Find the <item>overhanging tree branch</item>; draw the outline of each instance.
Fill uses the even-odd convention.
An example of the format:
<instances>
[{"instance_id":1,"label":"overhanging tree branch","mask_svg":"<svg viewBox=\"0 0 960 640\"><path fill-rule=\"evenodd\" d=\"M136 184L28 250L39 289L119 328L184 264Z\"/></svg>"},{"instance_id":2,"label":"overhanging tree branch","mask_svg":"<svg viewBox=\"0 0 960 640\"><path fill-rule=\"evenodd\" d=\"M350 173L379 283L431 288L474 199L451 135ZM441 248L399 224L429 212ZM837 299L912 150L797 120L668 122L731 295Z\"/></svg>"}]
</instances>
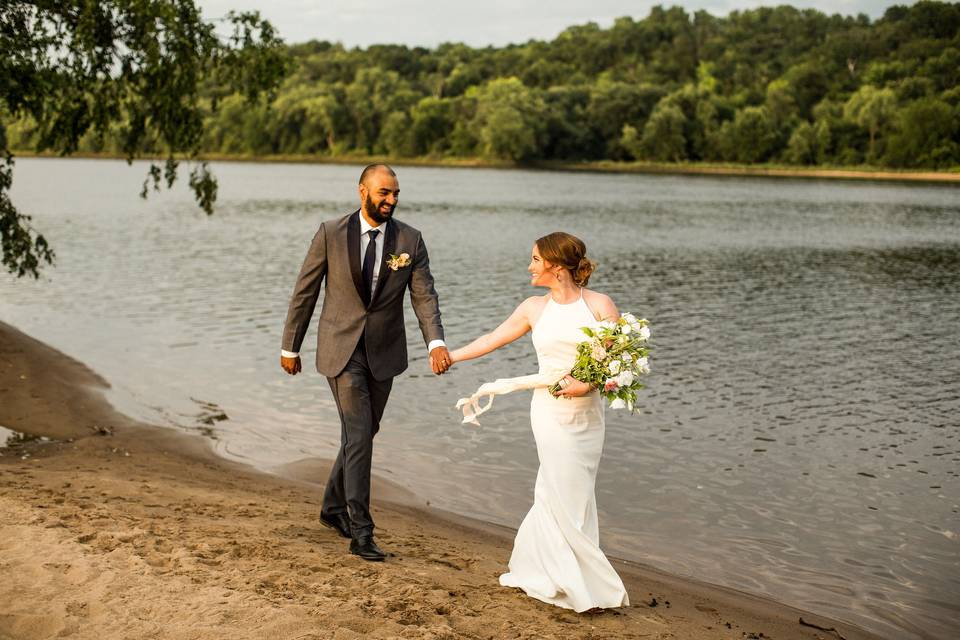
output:
<instances>
[{"instance_id":1,"label":"overhanging tree branch","mask_svg":"<svg viewBox=\"0 0 960 640\"><path fill-rule=\"evenodd\" d=\"M90 132L100 140L114 128L120 132L121 148L128 162L146 153L166 155L164 166L151 164L141 195L146 197L150 187L171 186L178 179L178 157L194 158L199 152L205 109L217 107L200 104L201 88L225 95L237 92L253 102L263 93L272 94L289 70L289 62L275 29L257 13L229 13L225 19L231 33L221 38L212 22L204 21L194 0L138 0L13 2L0 0L0 120L29 117L37 124L37 151L52 150L66 156L76 151L82 138ZM12 274L37 276L41 262L53 264L54 254L43 237L30 228L30 218L18 212L9 197L14 165L5 136L0 134L0 149L4 162L0 175L0 240L3 244L3 263ZM217 181L204 163L192 171L189 182L200 207L210 215L216 199Z\"/></svg>"}]
</instances>

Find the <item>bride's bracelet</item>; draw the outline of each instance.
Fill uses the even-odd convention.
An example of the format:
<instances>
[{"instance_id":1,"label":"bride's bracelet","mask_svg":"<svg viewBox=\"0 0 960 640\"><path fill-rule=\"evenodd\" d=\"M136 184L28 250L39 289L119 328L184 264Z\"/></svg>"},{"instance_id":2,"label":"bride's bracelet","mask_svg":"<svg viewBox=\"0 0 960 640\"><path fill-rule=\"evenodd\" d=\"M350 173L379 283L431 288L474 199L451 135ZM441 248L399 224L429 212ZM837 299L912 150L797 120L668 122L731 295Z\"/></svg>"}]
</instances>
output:
<instances>
[{"instance_id":1,"label":"bride's bracelet","mask_svg":"<svg viewBox=\"0 0 960 640\"><path fill-rule=\"evenodd\" d=\"M590 391L594 391L599 390L600 387L592 383L587 383ZM565 388L570 385L566 381L566 377L561 380L559 384L560 388ZM584 382L577 379L571 374L566 374L574 380L578 382Z\"/></svg>"}]
</instances>

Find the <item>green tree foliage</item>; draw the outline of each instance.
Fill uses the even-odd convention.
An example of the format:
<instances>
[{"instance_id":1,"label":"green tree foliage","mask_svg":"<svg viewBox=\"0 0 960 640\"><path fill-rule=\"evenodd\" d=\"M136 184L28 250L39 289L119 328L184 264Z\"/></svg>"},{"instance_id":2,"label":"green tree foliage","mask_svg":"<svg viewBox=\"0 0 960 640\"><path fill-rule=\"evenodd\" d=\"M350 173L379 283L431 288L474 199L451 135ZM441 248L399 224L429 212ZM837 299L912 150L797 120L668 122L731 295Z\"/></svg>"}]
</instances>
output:
<instances>
[{"instance_id":1,"label":"green tree foliage","mask_svg":"<svg viewBox=\"0 0 960 640\"><path fill-rule=\"evenodd\" d=\"M912 104L939 100L955 112L960 108L960 9L956 4L922 1L908 7L891 7L880 20L832 15L785 6L734 12L722 19L701 11L691 15L680 8L655 7L645 19L618 18L608 30L591 23L569 28L553 40L477 50L461 44L444 44L432 50L391 45L352 49L323 41L289 46L295 68L272 104L241 108L239 99L211 90L206 95L220 99L225 107L207 115L203 149L242 154L387 154L391 156L482 157L522 162L544 159L775 162L846 165L921 166L957 166L960 162L949 143L908 162L892 145L892 137L920 132L905 115ZM25 141L24 128L16 123L16 140Z\"/></svg>"},{"instance_id":2,"label":"green tree foliage","mask_svg":"<svg viewBox=\"0 0 960 640\"><path fill-rule=\"evenodd\" d=\"M785 159L790 163L802 165L812 165L820 163L826 158L829 151L831 139L829 125L822 121L813 124L803 121L793 131L789 140Z\"/></svg>"},{"instance_id":3,"label":"green tree foliage","mask_svg":"<svg viewBox=\"0 0 960 640\"><path fill-rule=\"evenodd\" d=\"M960 155L960 143L957 138L960 133L960 111L943 101L935 98L926 98L911 103L898 114L897 131L892 135L887 154L890 163L899 167L927 167L942 168L955 166Z\"/></svg>"},{"instance_id":4,"label":"green tree foliage","mask_svg":"<svg viewBox=\"0 0 960 640\"><path fill-rule=\"evenodd\" d=\"M776 122L766 106L751 106L738 111L733 121L725 122L720 131L720 146L725 159L743 163L755 163L768 160L774 150L777 139Z\"/></svg>"},{"instance_id":5,"label":"green tree foliage","mask_svg":"<svg viewBox=\"0 0 960 640\"><path fill-rule=\"evenodd\" d=\"M449 145L449 137L456 121L456 101L428 96L419 101L411 110L411 143L412 155L425 155L442 156L446 151Z\"/></svg>"},{"instance_id":6,"label":"green tree foliage","mask_svg":"<svg viewBox=\"0 0 960 640\"><path fill-rule=\"evenodd\" d=\"M715 82L708 70L702 65L698 73L698 83L688 83L666 96L658 103L656 112L669 108L671 112L670 119L680 129L674 144L683 146L674 154L679 159L697 161L717 157L718 132L722 115L731 116L733 112L715 92ZM668 131L663 117L655 112L647 122L648 125L656 119L658 127L664 132ZM665 159L662 155L654 152L654 148L648 142L646 156L652 159ZM645 126L645 136L653 135Z\"/></svg>"},{"instance_id":7,"label":"green tree foliage","mask_svg":"<svg viewBox=\"0 0 960 640\"><path fill-rule=\"evenodd\" d=\"M598 135L592 119L586 114L592 105L590 88L584 85L550 87L543 95L546 110L544 141L541 152L545 158L583 159L605 157L603 146L608 143L607 139Z\"/></svg>"},{"instance_id":8,"label":"green tree foliage","mask_svg":"<svg viewBox=\"0 0 960 640\"><path fill-rule=\"evenodd\" d=\"M686 147L684 135L684 127L686 119L681 109L666 99L661 101L645 124L638 148L634 146L632 150L635 157L649 158L654 160L676 162L686 159Z\"/></svg>"},{"instance_id":9,"label":"green tree foliage","mask_svg":"<svg viewBox=\"0 0 960 640\"><path fill-rule=\"evenodd\" d=\"M407 112L402 110L397 110L388 115L384 124L382 134L383 144L388 154L396 157L411 156L415 154L414 147L414 141L411 129L411 119Z\"/></svg>"},{"instance_id":10,"label":"green tree foliage","mask_svg":"<svg viewBox=\"0 0 960 640\"><path fill-rule=\"evenodd\" d=\"M597 141L597 147L586 157L597 157L619 159L619 137L625 123L635 123L641 127L650 116L659 101L665 93L664 89L647 84L618 81L610 81L602 78L589 88L589 99L583 113L586 125L593 131Z\"/></svg>"},{"instance_id":11,"label":"green tree foliage","mask_svg":"<svg viewBox=\"0 0 960 640\"><path fill-rule=\"evenodd\" d=\"M543 123L539 116L546 110L542 99L515 77L497 79L468 92L467 96L476 102L475 114L471 124L480 145L479 150L481 155L488 158L518 161L531 159L536 156L539 148L539 139L543 130Z\"/></svg>"},{"instance_id":12,"label":"green tree foliage","mask_svg":"<svg viewBox=\"0 0 960 640\"><path fill-rule=\"evenodd\" d=\"M85 145L103 148L109 135L112 145L130 160L145 152L166 154L164 165L151 165L143 191L174 183L178 173L177 153L195 157L202 147L205 111L215 109L224 97L239 95L249 102L275 88L287 69L287 54L270 24L255 14L229 14L220 24L204 21L195 3L188 0L126 0L25 2L2 0L0 4L0 123L0 242L3 248L3 263L13 274L37 276L40 262L52 263L55 255L43 237L30 226L30 217L19 212L8 197L14 173L4 123L29 123L34 149L70 154ZM201 207L210 214L216 197L216 182L204 163L192 170L189 182ZM229 128L230 149L251 146L269 152L270 146L255 138L235 143L236 134L249 125L249 117L228 108L226 117L237 122Z\"/></svg>"},{"instance_id":13,"label":"green tree foliage","mask_svg":"<svg viewBox=\"0 0 960 640\"><path fill-rule=\"evenodd\" d=\"M896 97L893 90L888 88L879 89L871 85L864 85L855 93L849 99L844 106L844 114L847 119L868 130L869 138L868 160L875 160L875 145L877 137L889 124L893 118L896 111Z\"/></svg>"},{"instance_id":14,"label":"green tree foliage","mask_svg":"<svg viewBox=\"0 0 960 640\"><path fill-rule=\"evenodd\" d=\"M503 161L594 160L778 163L944 168L960 167L960 4L922 0L910 6L891 6L878 21L781 6L735 11L724 17L658 5L644 18L619 17L609 29L590 23L567 28L555 39L494 48L447 43L431 49L390 44L348 49L340 44L314 41L286 47L292 71L273 96L251 102L249 88L263 88L276 78L281 56L271 32L266 41L209 42L190 1L93 2L89 5L145 11L149 16L183 6L192 29L171 30L172 44L194 36L197 48L149 44L157 28L149 19L125 38L152 66L120 83L101 75L81 75L36 115L28 108L9 109L2 117L12 149L77 149L129 154L129 148L164 153L172 149L240 154L387 155L394 157L484 157ZM77 121L83 133L50 146L50 131L72 130ZM118 96L114 110L93 108L100 93ZM18 51L16 41L2 34L4 51ZM166 64L182 63L182 73L172 73ZM163 180L163 166L151 175ZM97 33L77 26L78 34Z\"/></svg>"}]
</instances>

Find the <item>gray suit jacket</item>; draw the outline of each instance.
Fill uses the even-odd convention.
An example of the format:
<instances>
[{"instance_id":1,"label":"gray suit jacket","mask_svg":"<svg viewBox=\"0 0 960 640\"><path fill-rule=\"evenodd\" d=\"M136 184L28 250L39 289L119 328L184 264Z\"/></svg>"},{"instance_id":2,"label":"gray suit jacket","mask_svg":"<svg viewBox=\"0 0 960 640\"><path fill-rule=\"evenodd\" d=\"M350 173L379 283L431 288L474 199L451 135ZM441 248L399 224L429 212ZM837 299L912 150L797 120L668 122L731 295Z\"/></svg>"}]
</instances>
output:
<instances>
[{"instance_id":1,"label":"gray suit jacket","mask_svg":"<svg viewBox=\"0 0 960 640\"><path fill-rule=\"evenodd\" d=\"M362 283L360 251L359 210L344 217L322 223L312 242L297 279L286 318L281 349L298 353L319 296L322 281L326 278L325 295L319 319L316 364L319 373L334 378L344 369L361 337L365 335L368 363L374 378L384 381L407 369L407 353L403 311L403 300L406 289L410 290L411 300L425 343L444 338L437 295L429 266L428 253L419 231L393 218L386 226L382 258L377 286L372 299ZM388 267L388 255L410 254L410 264L395 271Z\"/></svg>"}]
</instances>

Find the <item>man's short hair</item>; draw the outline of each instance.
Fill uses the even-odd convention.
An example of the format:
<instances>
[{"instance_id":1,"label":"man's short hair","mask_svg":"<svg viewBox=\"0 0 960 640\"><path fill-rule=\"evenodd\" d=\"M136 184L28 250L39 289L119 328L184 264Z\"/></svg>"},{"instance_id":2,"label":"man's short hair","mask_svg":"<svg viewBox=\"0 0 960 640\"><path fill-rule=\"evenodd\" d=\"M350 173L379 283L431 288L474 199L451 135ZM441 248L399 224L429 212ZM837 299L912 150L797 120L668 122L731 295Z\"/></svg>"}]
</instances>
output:
<instances>
[{"instance_id":1,"label":"man's short hair","mask_svg":"<svg viewBox=\"0 0 960 640\"><path fill-rule=\"evenodd\" d=\"M360 176L358 184L365 185L369 175L381 170L388 172L391 176L396 177L396 174L390 166L384 163L375 163L369 165L364 168Z\"/></svg>"}]
</instances>

